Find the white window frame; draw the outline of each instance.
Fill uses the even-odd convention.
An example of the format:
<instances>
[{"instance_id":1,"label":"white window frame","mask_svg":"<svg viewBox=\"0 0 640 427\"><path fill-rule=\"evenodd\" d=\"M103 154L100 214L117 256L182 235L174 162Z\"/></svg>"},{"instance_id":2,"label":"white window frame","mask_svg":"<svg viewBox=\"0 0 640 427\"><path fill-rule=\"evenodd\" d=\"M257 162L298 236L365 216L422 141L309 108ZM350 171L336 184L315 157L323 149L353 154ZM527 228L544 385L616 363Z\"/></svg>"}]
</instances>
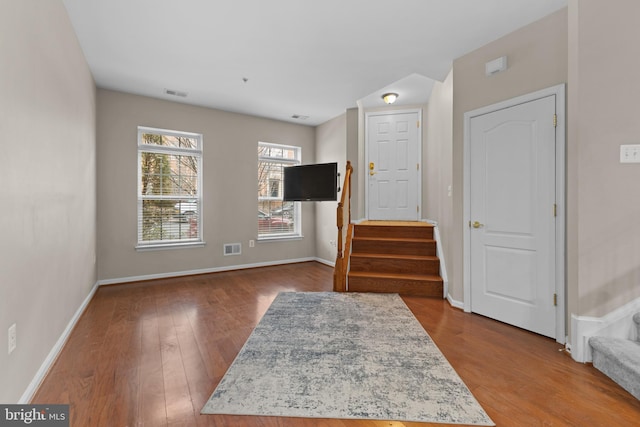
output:
<instances>
[{"instance_id":1,"label":"white window frame","mask_svg":"<svg viewBox=\"0 0 640 427\"><path fill-rule=\"evenodd\" d=\"M296 239L302 238L302 218L300 202L292 202L294 205L293 219L294 223L294 229L288 233L260 233L258 227L257 241ZM286 150L291 150L295 152L295 159L288 159L280 157L271 157L258 155L258 165L263 161L284 164L290 166L302 165L302 147L265 142L259 141L258 147L266 146ZM258 197L258 208L260 207L259 202L271 200L278 201L282 201L284 189L284 181L280 181L279 197L271 197L270 184L267 192L268 196Z\"/></svg>"},{"instance_id":2,"label":"white window frame","mask_svg":"<svg viewBox=\"0 0 640 427\"><path fill-rule=\"evenodd\" d=\"M202 166L203 160L203 134L139 126L137 140L137 237L136 251L170 249L185 247L201 247L205 245L203 238L203 225L202 180L203 170ZM197 162L197 177L196 194L186 195L142 195L142 171L141 162L143 153L153 153L173 155L187 155L195 157ZM196 201L197 236L193 238L181 239L147 240L141 240L142 228L143 200L163 200L161 199L172 200ZM142 136L146 133L178 137L186 137L197 140L196 149L164 146L143 143Z\"/></svg>"}]
</instances>

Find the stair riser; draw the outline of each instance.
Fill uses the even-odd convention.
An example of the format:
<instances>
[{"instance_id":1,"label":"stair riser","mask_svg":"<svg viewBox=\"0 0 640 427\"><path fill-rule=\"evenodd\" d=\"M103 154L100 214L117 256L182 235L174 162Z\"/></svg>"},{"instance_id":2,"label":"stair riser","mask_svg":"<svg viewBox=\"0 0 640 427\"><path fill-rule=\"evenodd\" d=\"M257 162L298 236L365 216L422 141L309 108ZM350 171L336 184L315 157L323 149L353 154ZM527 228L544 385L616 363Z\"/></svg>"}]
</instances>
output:
<instances>
[{"instance_id":1,"label":"stair riser","mask_svg":"<svg viewBox=\"0 0 640 427\"><path fill-rule=\"evenodd\" d=\"M378 278L369 278L353 277L349 276L348 287L349 292L369 292L392 293L398 293L402 295L437 297L443 297L443 286L442 282L434 281L424 281Z\"/></svg>"},{"instance_id":2,"label":"stair riser","mask_svg":"<svg viewBox=\"0 0 640 427\"><path fill-rule=\"evenodd\" d=\"M352 252L355 253L392 254L399 255L413 255L436 256L436 245L435 241L414 242L398 241L379 241L361 240L354 238L352 242Z\"/></svg>"},{"instance_id":3,"label":"stair riser","mask_svg":"<svg viewBox=\"0 0 640 427\"><path fill-rule=\"evenodd\" d=\"M396 259L392 258L372 258L356 256L352 255L350 263L350 271L390 273L403 273L423 275L439 275L439 262L437 259L431 260Z\"/></svg>"},{"instance_id":4,"label":"stair riser","mask_svg":"<svg viewBox=\"0 0 640 427\"><path fill-rule=\"evenodd\" d=\"M357 237L380 237L384 238L388 237L405 238L410 238L433 239L433 227L423 227L401 226L394 227L392 226L380 226L356 225L354 235Z\"/></svg>"}]
</instances>

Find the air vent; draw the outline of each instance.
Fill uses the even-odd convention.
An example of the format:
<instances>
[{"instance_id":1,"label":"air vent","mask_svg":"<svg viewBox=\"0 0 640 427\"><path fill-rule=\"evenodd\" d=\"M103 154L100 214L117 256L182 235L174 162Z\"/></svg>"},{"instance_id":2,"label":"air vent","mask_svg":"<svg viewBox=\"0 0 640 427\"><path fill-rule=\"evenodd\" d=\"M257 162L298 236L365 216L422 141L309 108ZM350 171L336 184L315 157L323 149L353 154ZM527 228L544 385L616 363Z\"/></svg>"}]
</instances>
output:
<instances>
[{"instance_id":1,"label":"air vent","mask_svg":"<svg viewBox=\"0 0 640 427\"><path fill-rule=\"evenodd\" d=\"M224 244L224 256L236 255L240 255L241 253L241 243L232 243L230 244Z\"/></svg>"},{"instance_id":2,"label":"air vent","mask_svg":"<svg viewBox=\"0 0 640 427\"><path fill-rule=\"evenodd\" d=\"M167 89L165 89L165 94L173 96L183 97L187 97L187 93L185 92Z\"/></svg>"},{"instance_id":3,"label":"air vent","mask_svg":"<svg viewBox=\"0 0 640 427\"><path fill-rule=\"evenodd\" d=\"M301 120L305 120L309 118L309 116L295 114L291 116L291 118Z\"/></svg>"}]
</instances>

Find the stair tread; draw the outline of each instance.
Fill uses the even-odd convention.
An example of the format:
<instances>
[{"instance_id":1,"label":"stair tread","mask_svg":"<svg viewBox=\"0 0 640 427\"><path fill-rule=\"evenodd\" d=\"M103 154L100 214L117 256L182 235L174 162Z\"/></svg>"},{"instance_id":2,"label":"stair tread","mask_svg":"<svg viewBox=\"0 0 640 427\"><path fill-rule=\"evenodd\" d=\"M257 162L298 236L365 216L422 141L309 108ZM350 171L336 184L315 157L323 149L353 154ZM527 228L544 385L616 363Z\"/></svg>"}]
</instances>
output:
<instances>
[{"instance_id":1,"label":"stair tread","mask_svg":"<svg viewBox=\"0 0 640 427\"><path fill-rule=\"evenodd\" d=\"M640 342L621 338L593 336L589 340L589 344L593 351L593 366L608 376L626 390L640 400Z\"/></svg>"},{"instance_id":2,"label":"stair tread","mask_svg":"<svg viewBox=\"0 0 640 427\"><path fill-rule=\"evenodd\" d=\"M397 237L370 237L354 236L352 240L369 241L382 241L397 242L395 241L404 242L435 242L435 239L419 238Z\"/></svg>"},{"instance_id":3,"label":"stair tread","mask_svg":"<svg viewBox=\"0 0 640 427\"><path fill-rule=\"evenodd\" d=\"M391 279L404 279L415 280L438 281L442 281L442 278L438 275L430 275L412 274L396 273L376 272L350 271L349 274L350 277L376 278Z\"/></svg>"},{"instance_id":4,"label":"stair tread","mask_svg":"<svg viewBox=\"0 0 640 427\"><path fill-rule=\"evenodd\" d=\"M370 253L358 252L353 254L352 252L351 257L368 258L374 258L383 259L387 258L396 259L400 259L423 260L428 261L430 260L437 261L439 257L432 255L417 255L409 254L405 255L401 254L383 253Z\"/></svg>"},{"instance_id":5,"label":"stair tread","mask_svg":"<svg viewBox=\"0 0 640 427\"><path fill-rule=\"evenodd\" d=\"M620 355L626 355L634 352L636 355L640 355L640 342L622 338L594 336L589 339L589 343L593 349L614 357L620 358ZM637 363L634 358L635 363Z\"/></svg>"},{"instance_id":6,"label":"stair tread","mask_svg":"<svg viewBox=\"0 0 640 427\"><path fill-rule=\"evenodd\" d=\"M390 226L386 224L368 224L364 226L356 225L351 248L351 269L348 274L348 290L355 292L393 292L408 295L442 297L444 282L439 273L440 260L437 255L437 242L434 238L432 225L420 224L416 223L405 226Z\"/></svg>"}]
</instances>

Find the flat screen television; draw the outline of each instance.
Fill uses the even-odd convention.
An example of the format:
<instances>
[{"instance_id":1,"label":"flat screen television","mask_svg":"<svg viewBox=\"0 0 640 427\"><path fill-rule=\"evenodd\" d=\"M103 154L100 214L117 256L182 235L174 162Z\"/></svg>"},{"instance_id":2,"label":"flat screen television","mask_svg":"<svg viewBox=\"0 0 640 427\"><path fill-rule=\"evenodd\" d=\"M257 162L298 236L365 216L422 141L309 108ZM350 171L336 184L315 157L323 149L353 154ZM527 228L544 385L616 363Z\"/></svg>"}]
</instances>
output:
<instances>
[{"instance_id":1,"label":"flat screen television","mask_svg":"<svg viewBox=\"0 0 640 427\"><path fill-rule=\"evenodd\" d=\"M284 201L337 201L337 163L312 164L287 167L284 168Z\"/></svg>"}]
</instances>

